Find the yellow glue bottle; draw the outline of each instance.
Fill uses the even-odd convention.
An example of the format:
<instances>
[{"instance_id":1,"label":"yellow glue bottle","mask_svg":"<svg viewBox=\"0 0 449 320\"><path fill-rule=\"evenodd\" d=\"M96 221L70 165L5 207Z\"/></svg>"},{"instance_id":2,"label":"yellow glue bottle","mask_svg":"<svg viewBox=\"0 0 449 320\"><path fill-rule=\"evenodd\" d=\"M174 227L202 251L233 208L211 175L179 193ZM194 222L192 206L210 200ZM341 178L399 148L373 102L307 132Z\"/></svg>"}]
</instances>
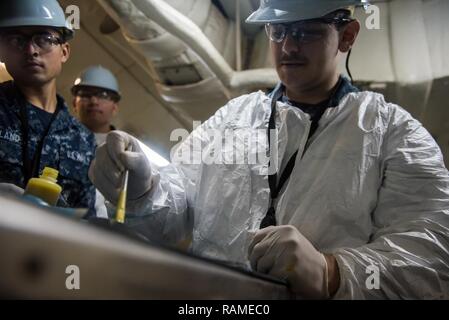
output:
<instances>
[{"instance_id":1,"label":"yellow glue bottle","mask_svg":"<svg viewBox=\"0 0 449 320\"><path fill-rule=\"evenodd\" d=\"M62 188L61 186L57 184L57 179L59 172L53 168L45 167L42 174L39 178L34 178L30 179L27 185L25 190L25 194L33 195L41 199L50 205L55 206L59 198Z\"/></svg>"}]
</instances>

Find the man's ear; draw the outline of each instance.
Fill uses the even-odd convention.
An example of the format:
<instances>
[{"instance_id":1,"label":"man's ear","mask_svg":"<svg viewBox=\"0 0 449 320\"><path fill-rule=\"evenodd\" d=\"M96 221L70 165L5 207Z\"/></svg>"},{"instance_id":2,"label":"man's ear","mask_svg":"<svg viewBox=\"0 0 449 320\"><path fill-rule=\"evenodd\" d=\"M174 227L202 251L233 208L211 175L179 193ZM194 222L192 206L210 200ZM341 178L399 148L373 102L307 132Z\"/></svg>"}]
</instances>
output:
<instances>
[{"instance_id":1,"label":"man's ear","mask_svg":"<svg viewBox=\"0 0 449 320\"><path fill-rule=\"evenodd\" d=\"M348 52L352 47L360 31L361 25L360 27L360 23L358 20L354 20L349 23L345 26L343 28L340 32L340 35L339 50L344 53Z\"/></svg>"},{"instance_id":2,"label":"man's ear","mask_svg":"<svg viewBox=\"0 0 449 320\"><path fill-rule=\"evenodd\" d=\"M76 98L75 95L72 99L72 107L74 112L77 117L79 112L79 111L76 105Z\"/></svg>"},{"instance_id":3,"label":"man's ear","mask_svg":"<svg viewBox=\"0 0 449 320\"><path fill-rule=\"evenodd\" d=\"M62 63L63 63L67 62L70 56L71 48L68 42L61 44L61 55L62 55L61 59Z\"/></svg>"},{"instance_id":4,"label":"man's ear","mask_svg":"<svg viewBox=\"0 0 449 320\"><path fill-rule=\"evenodd\" d=\"M118 112L118 103L116 102L114 102L113 106L112 115L115 116L116 116L116 115Z\"/></svg>"}]
</instances>

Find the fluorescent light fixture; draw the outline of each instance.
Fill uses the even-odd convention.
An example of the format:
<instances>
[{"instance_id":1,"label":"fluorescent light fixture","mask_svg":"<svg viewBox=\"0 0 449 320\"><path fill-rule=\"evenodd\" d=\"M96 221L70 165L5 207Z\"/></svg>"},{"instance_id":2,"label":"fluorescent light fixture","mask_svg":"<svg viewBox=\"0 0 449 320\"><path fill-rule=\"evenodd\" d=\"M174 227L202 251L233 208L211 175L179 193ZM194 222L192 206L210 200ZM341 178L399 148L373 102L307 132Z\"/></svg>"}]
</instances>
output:
<instances>
[{"instance_id":1,"label":"fluorescent light fixture","mask_svg":"<svg viewBox=\"0 0 449 320\"><path fill-rule=\"evenodd\" d=\"M154 151L142 142L138 140L139 144L139 145L151 163L152 163L159 167L164 167L168 165L169 165L169 161L168 161L163 157L156 152Z\"/></svg>"},{"instance_id":2,"label":"fluorescent light fixture","mask_svg":"<svg viewBox=\"0 0 449 320\"><path fill-rule=\"evenodd\" d=\"M11 76L9 74L6 69L6 67L4 63L0 62L0 82L11 80L12 80Z\"/></svg>"}]
</instances>

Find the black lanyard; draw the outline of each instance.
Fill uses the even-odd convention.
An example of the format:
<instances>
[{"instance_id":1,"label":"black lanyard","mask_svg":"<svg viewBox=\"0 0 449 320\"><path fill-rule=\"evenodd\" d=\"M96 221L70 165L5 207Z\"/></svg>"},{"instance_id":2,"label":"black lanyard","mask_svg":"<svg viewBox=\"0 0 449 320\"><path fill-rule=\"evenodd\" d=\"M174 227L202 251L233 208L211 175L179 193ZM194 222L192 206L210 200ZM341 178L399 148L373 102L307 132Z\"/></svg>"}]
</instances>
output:
<instances>
[{"instance_id":1,"label":"black lanyard","mask_svg":"<svg viewBox=\"0 0 449 320\"><path fill-rule=\"evenodd\" d=\"M268 210L260 225L260 229L270 226L276 226L276 221L274 203L278 196L280 191L290 176L293 170L296 158L299 151L298 149L291 157L288 162L286 167L281 175L281 177L278 186L277 183L277 177L278 179L277 171L273 174L268 175L268 179L270 191L270 205ZM271 108L271 112L269 120L268 133L268 152L270 157L269 164L269 168L271 165L271 131L276 129L275 117L276 113L276 109L277 101L281 98L283 94L283 90L279 89L274 94L272 99Z\"/></svg>"},{"instance_id":2,"label":"black lanyard","mask_svg":"<svg viewBox=\"0 0 449 320\"><path fill-rule=\"evenodd\" d=\"M19 93L20 116L21 120L22 146L22 154L23 166L24 184L26 185L30 179L39 175L40 163L43 146L45 140L49 133L51 126L57 115L59 111L58 106L53 114L49 124L45 130L38 143L33 157L29 157L28 145L29 137L29 126L27 110L26 106L26 102L23 96Z\"/></svg>"},{"instance_id":3,"label":"black lanyard","mask_svg":"<svg viewBox=\"0 0 449 320\"><path fill-rule=\"evenodd\" d=\"M285 168L280 177L279 184L277 184L277 180L278 176L276 171L274 174L268 175L268 179L270 191L270 204L267 212L260 225L260 229L270 226L276 226L276 220L274 203L286 182L290 177L294 168L296 160L299 150L297 150L290 158ZM277 89L273 95L271 106L271 111L268 130L268 152L270 157L269 168L271 165L271 130L276 130L275 118L277 101L282 97L283 93L282 87ZM330 101L332 101L342 82L342 78L340 78L331 95ZM309 138L313 132L314 130L309 132ZM320 116L316 120L316 127ZM323 114L325 109L322 110Z\"/></svg>"}]
</instances>

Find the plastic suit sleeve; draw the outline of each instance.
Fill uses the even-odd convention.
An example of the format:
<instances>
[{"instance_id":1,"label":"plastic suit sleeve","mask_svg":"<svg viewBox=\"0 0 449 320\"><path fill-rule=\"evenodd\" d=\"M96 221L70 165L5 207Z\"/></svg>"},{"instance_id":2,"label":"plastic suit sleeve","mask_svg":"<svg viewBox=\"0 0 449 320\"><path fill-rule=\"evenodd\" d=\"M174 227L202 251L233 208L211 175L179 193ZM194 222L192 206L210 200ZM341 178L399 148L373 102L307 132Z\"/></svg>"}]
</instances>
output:
<instances>
[{"instance_id":1,"label":"plastic suit sleeve","mask_svg":"<svg viewBox=\"0 0 449 320\"><path fill-rule=\"evenodd\" d=\"M334 254L338 262L340 273L340 287L334 298L340 299L449 299L449 181L448 172L444 165L441 151L431 136L418 121L412 119L410 115L401 109L396 109L391 114L382 148L382 163L383 181L378 194L377 206L372 214L374 229L369 244L356 248L343 248L336 250Z\"/></svg>"},{"instance_id":2,"label":"plastic suit sleeve","mask_svg":"<svg viewBox=\"0 0 449 320\"><path fill-rule=\"evenodd\" d=\"M205 131L220 124L223 118L223 114L227 112L225 106L217 111L215 115L196 129L177 146L176 150L172 155L172 164L159 168L152 163L152 168L154 180L154 185L150 192L135 201L128 203L127 224L132 228L152 240L181 247L185 249L192 240L193 224L193 205L196 194L196 183L201 164L201 150L210 140Z\"/></svg>"}]
</instances>

